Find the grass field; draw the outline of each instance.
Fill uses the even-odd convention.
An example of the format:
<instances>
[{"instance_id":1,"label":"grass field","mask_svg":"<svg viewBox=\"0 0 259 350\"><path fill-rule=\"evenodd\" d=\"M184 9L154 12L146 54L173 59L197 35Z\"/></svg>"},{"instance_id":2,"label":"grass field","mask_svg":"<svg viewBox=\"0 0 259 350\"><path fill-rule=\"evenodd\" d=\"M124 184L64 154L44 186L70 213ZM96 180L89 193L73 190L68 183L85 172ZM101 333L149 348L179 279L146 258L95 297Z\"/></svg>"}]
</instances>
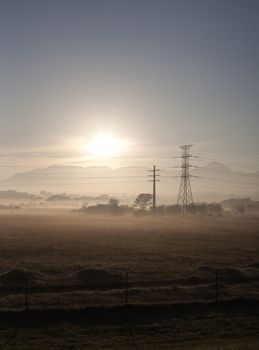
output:
<instances>
[{"instance_id":1,"label":"grass field","mask_svg":"<svg viewBox=\"0 0 259 350\"><path fill-rule=\"evenodd\" d=\"M259 217L231 216L215 218L198 217L194 218L168 217L156 218L110 217L88 216L57 212L50 214L34 212L34 214L0 215L0 289L1 293L0 304L1 311L24 309L24 296L21 290L24 284L24 276L28 274L30 288L29 303L31 309L75 309L89 307L111 307L124 304L125 297L124 286L125 271L129 274L129 303L133 305L150 305L152 317L143 324L140 313L134 322L127 322L127 315L121 315L118 322L92 322L90 317L76 319L67 315L65 319L50 322L39 320L30 325L30 321L7 321L3 315L0 322L2 348L7 349L61 349L125 349L129 348L146 349L229 349L234 350L259 348L256 335L259 328L258 317L258 308L238 307L229 311L210 309L203 313L188 310L176 316L173 312L170 317L158 319L152 307L152 303L189 303L198 302L207 303L215 300L215 270L218 269L220 300L242 299L259 301ZM106 288L99 288L100 284L105 284Z\"/></svg>"},{"instance_id":2,"label":"grass field","mask_svg":"<svg viewBox=\"0 0 259 350\"><path fill-rule=\"evenodd\" d=\"M236 350L257 350L259 343L257 337L259 325L259 310L258 303L244 303L240 301L231 303L215 305L204 304L171 306L153 306L105 309L88 309L79 311L33 312L27 315L23 313L7 314L0 314L0 343L1 349L81 349L165 349Z\"/></svg>"}]
</instances>

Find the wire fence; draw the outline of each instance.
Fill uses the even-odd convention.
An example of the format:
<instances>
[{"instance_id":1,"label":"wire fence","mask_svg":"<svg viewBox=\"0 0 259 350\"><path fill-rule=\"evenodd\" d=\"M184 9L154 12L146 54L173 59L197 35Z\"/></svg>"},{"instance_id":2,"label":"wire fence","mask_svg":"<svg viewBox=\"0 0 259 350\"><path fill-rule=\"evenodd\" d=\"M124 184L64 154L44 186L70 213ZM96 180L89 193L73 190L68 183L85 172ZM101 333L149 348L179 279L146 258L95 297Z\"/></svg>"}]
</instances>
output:
<instances>
[{"instance_id":1,"label":"wire fence","mask_svg":"<svg viewBox=\"0 0 259 350\"><path fill-rule=\"evenodd\" d=\"M247 280L237 279L230 275L225 274L221 276L219 269L214 269L214 276L199 278L191 275L187 282L180 279L170 280L148 280L138 281L131 279L131 275L127 272L122 272L120 281L89 283L70 284L34 285L30 279L29 273L24 275L24 283L13 281L12 286L0 286L0 297L2 301L0 304L0 311L9 310L24 310L28 312L32 309L44 309L53 308L57 309L72 308L81 308L91 306L111 306L119 305L163 303L167 304L172 303L185 303L199 301L213 302L217 303L222 300L240 297L255 299L259 299L259 292L255 290L258 283L258 276Z\"/></svg>"}]
</instances>

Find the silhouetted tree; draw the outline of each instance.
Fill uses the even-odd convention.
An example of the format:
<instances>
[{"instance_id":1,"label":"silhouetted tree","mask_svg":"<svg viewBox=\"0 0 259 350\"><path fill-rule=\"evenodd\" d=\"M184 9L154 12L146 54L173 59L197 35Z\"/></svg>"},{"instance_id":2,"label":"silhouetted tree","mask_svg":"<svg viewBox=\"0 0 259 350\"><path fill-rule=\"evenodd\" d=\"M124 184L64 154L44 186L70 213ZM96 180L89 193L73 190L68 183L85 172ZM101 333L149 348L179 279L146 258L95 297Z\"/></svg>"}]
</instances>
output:
<instances>
[{"instance_id":1,"label":"silhouetted tree","mask_svg":"<svg viewBox=\"0 0 259 350\"><path fill-rule=\"evenodd\" d=\"M211 203L209 204L208 205L208 210L211 215L215 215L220 216L222 215L222 205L219 203Z\"/></svg>"},{"instance_id":2,"label":"silhouetted tree","mask_svg":"<svg viewBox=\"0 0 259 350\"><path fill-rule=\"evenodd\" d=\"M118 207L119 203L119 200L115 198L111 198L108 203L108 205L114 207Z\"/></svg>"},{"instance_id":3,"label":"silhouetted tree","mask_svg":"<svg viewBox=\"0 0 259 350\"><path fill-rule=\"evenodd\" d=\"M153 198L152 194L146 193L140 193L136 198L134 202L134 205L138 207L143 210L146 210L147 207L152 204L152 200Z\"/></svg>"},{"instance_id":4,"label":"silhouetted tree","mask_svg":"<svg viewBox=\"0 0 259 350\"><path fill-rule=\"evenodd\" d=\"M235 211L240 214L244 214L246 210L245 205L244 204L240 204L236 206Z\"/></svg>"},{"instance_id":5,"label":"silhouetted tree","mask_svg":"<svg viewBox=\"0 0 259 350\"><path fill-rule=\"evenodd\" d=\"M173 215L180 214L181 212L181 206L177 204L173 205L171 205L166 207L166 213L169 215Z\"/></svg>"}]
</instances>

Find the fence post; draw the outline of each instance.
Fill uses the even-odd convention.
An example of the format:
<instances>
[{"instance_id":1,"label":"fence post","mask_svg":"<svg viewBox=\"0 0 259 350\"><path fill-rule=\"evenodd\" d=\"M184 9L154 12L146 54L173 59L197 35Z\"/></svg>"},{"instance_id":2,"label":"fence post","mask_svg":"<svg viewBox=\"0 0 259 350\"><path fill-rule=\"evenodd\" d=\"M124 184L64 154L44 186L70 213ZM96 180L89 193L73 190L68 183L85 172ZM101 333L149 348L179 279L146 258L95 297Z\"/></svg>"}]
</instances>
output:
<instances>
[{"instance_id":1,"label":"fence post","mask_svg":"<svg viewBox=\"0 0 259 350\"><path fill-rule=\"evenodd\" d=\"M216 269L215 282L215 300L217 304L218 301L218 269Z\"/></svg>"},{"instance_id":2,"label":"fence post","mask_svg":"<svg viewBox=\"0 0 259 350\"><path fill-rule=\"evenodd\" d=\"M128 304L128 272L126 272L125 277L125 306L129 305Z\"/></svg>"},{"instance_id":3,"label":"fence post","mask_svg":"<svg viewBox=\"0 0 259 350\"><path fill-rule=\"evenodd\" d=\"M29 310L28 295L28 273L26 273L25 278L25 310L27 314Z\"/></svg>"}]
</instances>

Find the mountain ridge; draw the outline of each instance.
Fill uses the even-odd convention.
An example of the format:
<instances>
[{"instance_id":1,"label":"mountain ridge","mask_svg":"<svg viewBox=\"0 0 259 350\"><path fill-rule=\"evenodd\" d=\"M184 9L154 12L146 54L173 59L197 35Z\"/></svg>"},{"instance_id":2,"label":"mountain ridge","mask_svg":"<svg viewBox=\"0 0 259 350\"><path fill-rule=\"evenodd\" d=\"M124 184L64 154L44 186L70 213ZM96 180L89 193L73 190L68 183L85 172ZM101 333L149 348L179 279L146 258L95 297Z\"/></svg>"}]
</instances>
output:
<instances>
[{"instance_id":1,"label":"mountain ridge","mask_svg":"<svg viewBox=\"0 0 259 350\"><path fill-rule=\"evenodd\" d=\"M88 167L59 165L40 169L35 169L15 174L4 181L2 185L8 188L37 193L41 190L53 192L60 192L84 194L89 195L97 195L103 193L107 193L113 196L134 196L139 193L144 192L152 193L152 185L148 180L149 170L152 169L145 166L128 166L116 168L112 168L107 166L92 166ZM191 179L192 184L192 188L196 198L201 201L216 201L234 196L250 197L253 199L259 199L259 181L258 172L248 173L234 171L229 167L224 164L217 162L210 162L204 166L191 169L191 173L195 176ZM160 181L157 185L157 192L160 197L168 197L176 199L179 188L180 182L181 169L177 169L173 168L161 168L160 175Z\"/></svg>"}]
</instances>

